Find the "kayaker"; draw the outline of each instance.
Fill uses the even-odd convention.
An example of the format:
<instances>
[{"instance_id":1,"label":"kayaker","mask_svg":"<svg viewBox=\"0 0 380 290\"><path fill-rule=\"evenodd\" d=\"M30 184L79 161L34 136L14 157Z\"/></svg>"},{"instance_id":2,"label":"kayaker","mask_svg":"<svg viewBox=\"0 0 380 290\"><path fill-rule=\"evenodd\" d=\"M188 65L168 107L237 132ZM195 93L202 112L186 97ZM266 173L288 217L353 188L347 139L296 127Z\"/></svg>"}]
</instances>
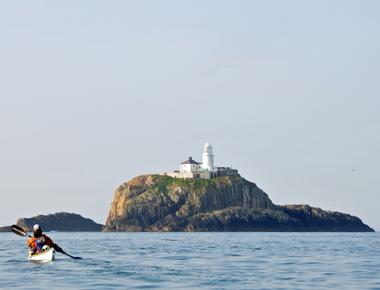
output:
<instances>
[{"instance_id":1,"label":"kayaker","mask_svg":"<svg viewBox=\"0 0 380 290\"><path fill-rule=\"evenodd\" d=\"M54 245L53 241L47 236L46 235L42 233L42 231L41 227L37 224L36 223L33 227L33 237L31 237L27 240L27 244L29 249L32 253L33 254L40 252L44 249L44 246L53 247Z\"/></svg>"}]
</instances>

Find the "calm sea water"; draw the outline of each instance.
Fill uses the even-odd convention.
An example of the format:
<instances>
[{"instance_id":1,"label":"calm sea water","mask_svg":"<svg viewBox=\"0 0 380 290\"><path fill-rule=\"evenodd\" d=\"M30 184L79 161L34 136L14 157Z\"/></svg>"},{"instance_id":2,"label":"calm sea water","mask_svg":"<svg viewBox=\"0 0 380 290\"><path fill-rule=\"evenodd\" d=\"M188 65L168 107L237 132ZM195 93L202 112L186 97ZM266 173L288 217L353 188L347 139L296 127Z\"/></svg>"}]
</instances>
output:
<instances>
[{"instance_id":1,"label":"calm sea water","mask_svg":"<svg viewBox=\"0 0 380 290\"><path fill-rule=\"evenodd\" d=\"M380 233L192 233L48 233L57 243L70 254L83 256L84 260L73 260L57 252L57 261L45 264L37 264L27 261L24 239L11 233L0 234L0 289L140 289L151 288L174 289L363 289L380 289Z\"/></svg>"}]
</instances>

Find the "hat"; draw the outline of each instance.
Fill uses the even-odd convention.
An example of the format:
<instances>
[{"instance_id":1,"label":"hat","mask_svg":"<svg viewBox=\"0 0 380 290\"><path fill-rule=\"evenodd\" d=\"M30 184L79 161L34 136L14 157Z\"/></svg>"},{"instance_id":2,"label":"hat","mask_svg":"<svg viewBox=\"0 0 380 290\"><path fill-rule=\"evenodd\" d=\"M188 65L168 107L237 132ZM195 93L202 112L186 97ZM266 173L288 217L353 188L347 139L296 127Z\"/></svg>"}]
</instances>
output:
<instances>
[{"instance_id":1,"label":"hat","mask_svg":"<svg viewBox=\"0 0 380 290\"><path fill-rule=\"evenodd\" d=\"M41 229L39 225L40 224L35 224L33 227L33 231L36 231Z\"/></svg>"}]
</instances>

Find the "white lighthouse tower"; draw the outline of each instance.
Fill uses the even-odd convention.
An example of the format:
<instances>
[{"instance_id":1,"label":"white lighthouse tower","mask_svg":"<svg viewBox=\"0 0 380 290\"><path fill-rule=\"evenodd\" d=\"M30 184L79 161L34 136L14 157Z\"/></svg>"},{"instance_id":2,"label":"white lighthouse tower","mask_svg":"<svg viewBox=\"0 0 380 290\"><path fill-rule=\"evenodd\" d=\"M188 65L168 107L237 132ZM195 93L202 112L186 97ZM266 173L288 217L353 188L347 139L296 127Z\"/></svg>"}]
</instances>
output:
<instances>
[{"instance_id":1,"label":"white lighthouse tower","mask_svg":"<svg viewBox=\"0 0 380 290\"><path fill-rule=\"evenodd\" d=\"M208 143L207 142L204 146L204 148L202 156L202 169L205 169L211 172L214 172L214 162L213 158L214 156L212 152L212 146Z\"/></svg>"}]
</instances>

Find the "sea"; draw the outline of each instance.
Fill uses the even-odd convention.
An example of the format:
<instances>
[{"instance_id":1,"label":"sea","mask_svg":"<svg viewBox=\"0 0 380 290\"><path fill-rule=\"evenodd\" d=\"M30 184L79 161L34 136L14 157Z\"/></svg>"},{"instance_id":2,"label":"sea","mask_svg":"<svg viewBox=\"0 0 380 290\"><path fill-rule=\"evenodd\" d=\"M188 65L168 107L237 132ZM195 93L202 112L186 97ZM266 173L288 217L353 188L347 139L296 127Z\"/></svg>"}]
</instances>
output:
<instances>
[{"instance_id":1,"label":"sea","mask_svg":"<svg viewBox=\"0 0 380 290\"><path fill-rule=\"evenodd\" d=\"M49 236L68 253L75 256L81 256L83 260L74 260L57 252L55 261L43 264L39 264L28 261L25 239L10 233L0 233L0 289L164 289L348 289L380 289L380 233L269 233L249 232L193 233L83 233L49 232Z\"/></svg>"}]
</instances>

